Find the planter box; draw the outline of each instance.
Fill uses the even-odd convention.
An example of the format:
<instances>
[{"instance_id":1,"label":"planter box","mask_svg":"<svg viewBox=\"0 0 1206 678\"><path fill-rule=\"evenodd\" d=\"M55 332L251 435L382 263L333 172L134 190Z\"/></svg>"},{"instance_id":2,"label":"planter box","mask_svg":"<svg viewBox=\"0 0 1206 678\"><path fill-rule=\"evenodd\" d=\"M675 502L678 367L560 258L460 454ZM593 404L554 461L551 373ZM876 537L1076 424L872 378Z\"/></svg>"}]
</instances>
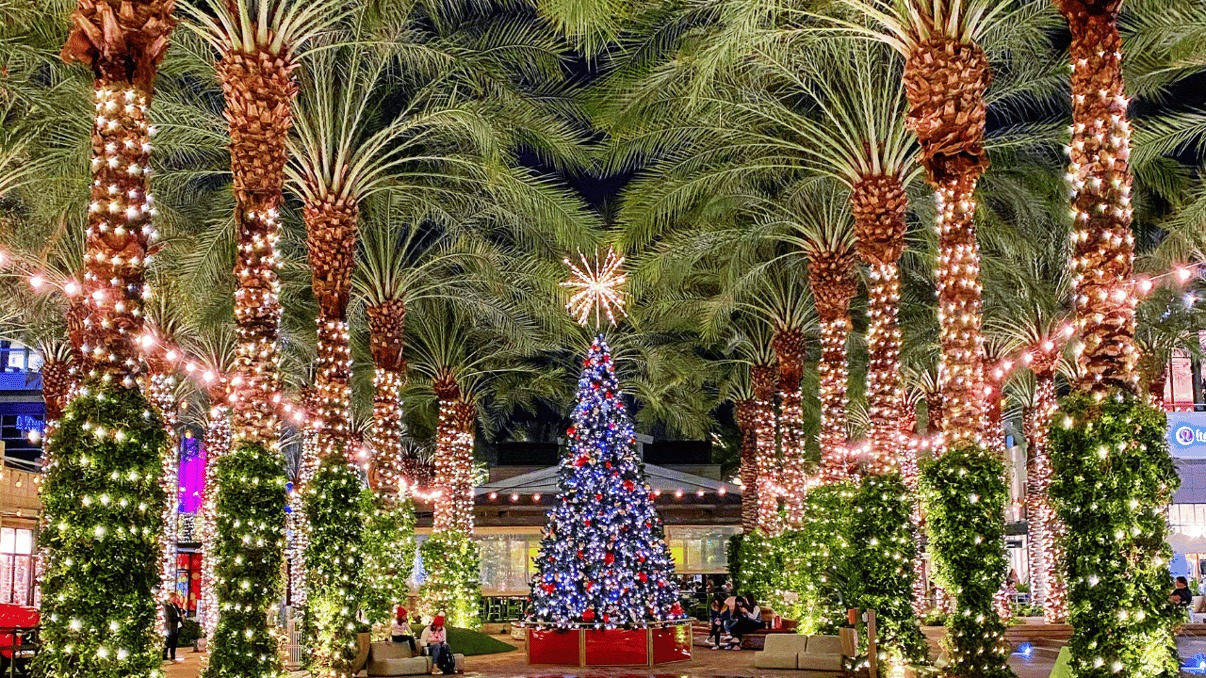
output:
<instances>
[{"instance_id":1,"label":"planter box","mask_svg":"<svg viewBox=\"0 0 1206 678\"><path fill-rule=\"evenodd\" d=\"M544 629L528 627L522 629L526 634L527 661L529 665L611 666L651 666L686 661L691 658L692 637L690 623L684 622L658 625L643 629L596 629L592 627L564 630Z\"/></svg>"}]
</instances>

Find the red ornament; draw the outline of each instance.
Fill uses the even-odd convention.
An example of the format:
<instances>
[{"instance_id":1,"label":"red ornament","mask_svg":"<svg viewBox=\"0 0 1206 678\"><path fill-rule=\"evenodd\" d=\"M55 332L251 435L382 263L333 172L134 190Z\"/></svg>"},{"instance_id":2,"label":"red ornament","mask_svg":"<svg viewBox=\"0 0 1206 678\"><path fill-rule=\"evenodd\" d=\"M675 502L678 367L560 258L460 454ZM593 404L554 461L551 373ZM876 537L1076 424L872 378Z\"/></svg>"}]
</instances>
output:
<instances>
[{"instance_id":1,"label":"red ornament","mask_svg":"<svg viewBox=\"0 0 1206 678\"><path fill-rule=\"evenodd\" d=\"M623 485L625 490L630 492L634 490L635 484L630 480L626 480Z\"/></svg>"},{"instance_id":2,"label":"red ornament","mask_svg":"<svg viewBox=\"0 0 1206 678\"><path fill-rule=\"evenodd\" d=\"M589 527L591 522L589 518L585 518L587 519L584 519L584 526Z\"/></svg>"},{"instance_id":3,"label":"red ornament","mask_svg":"<svg viewBox=\"0 0 1206 678\"><path fill-rule=\"evenodd\" d=\"M576 465L580 468L589 462L589 456L584 454L579 457L576 461Z\"/></svg>"},{"instance_id":4,"label":"red ornament","mask_svg":"<svg viewBox=\"0 0 1206 678\"><path fill-rule=\"evenodd\" d=\"M605 466L607 469L611 469L612 468L612 464L610 461L606 461L608 462L605 462Z\"/></svg>"},{"instance_id":5,"label":"red ornament","mask_svg":"<svg viewBox=\"0 0 1206 678\"><path fill-rule=\"evenodd\" d=\"M646 583L648 579L648 577L646 573L642 572L640 573L639 574L639 578L642 583Z\"/></svg>"},{"instance_id":6,"label":"red ornament","mask_svg":"<svg viewBox=\"0 0 1206 678\"><path fill-rule=\"evenodd\" d=\"M596 493L595 495L595 499L596 501L600 501L603 499L603 495L600 493Z\"/></svg>"},{"instance_id":7,"label":"red ornament","mask_svg":"<svg viewBox=\"0 0 1206 678\"><path fill-rule=\"evenodd\" d=\"M595 615L593 609L588 609L583 612L582 617L584 620L589 621L593 620Z\"/></svg>"},{"instance_id":8,"label":"red ornament","mask_svg":"<svg viewBox=\"0 0 1206 678\"><path fill-rule=\"evenodd\" d=\"M606 614L603 614L602 618L604 622L609 622L609 615L605 613Z\"/></svg>"},{"instance_id":9,"label":"red ornament","mask_svg":"<svg viewBox=\"0 0 1206 678\"><path fill-rule=\"evenodd\" d=\"M554 590L554 586L551 584L545 584L543 588L547 594L551 594Z\"/></svg>"},{"instance_id":10,"label":"red ornament","mask_svg":"<svg viewBox=\"0 0 1206 678\"><path fill-rule=\"evenodd\" d=\"M613 554L609 551L605 556L605 563L609 565L613 563L615 559Z\"/></svg>"},{"instance_id":11,"label":"red ornament","mask_svg":"<svg viewBox=\"0 0 1206 678\"><path fill-rule=\"evenodd\" d=\"M573 436L576 432L576 426L571 426L567 431L567 435Z\"/></svg>"},{"instance_id":12,"label":"red ornament","mask_svg":"<svg viewBox=\"0 0 1206 678\"><path fill-rule=\"evenodd\" d=\"M583 558L583 554L581 550L578 550L577 553L577 557L578 559L582 559Z\"/></svg>"}]
</instances>

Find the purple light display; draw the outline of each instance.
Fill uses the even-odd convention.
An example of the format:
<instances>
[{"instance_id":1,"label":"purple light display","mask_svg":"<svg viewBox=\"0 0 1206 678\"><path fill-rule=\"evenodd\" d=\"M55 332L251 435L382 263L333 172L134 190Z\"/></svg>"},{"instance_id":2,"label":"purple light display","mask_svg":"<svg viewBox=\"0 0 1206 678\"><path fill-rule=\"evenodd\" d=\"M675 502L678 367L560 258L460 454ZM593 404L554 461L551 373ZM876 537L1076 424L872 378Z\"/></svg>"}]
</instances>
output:
<instances>
[{"instance_id":1,"label":"purple light display","mask_svg":"<svg viewBox=\"0 0 1206 678\"><path fill-rule=\"evenodd\" d=\"M186 431L181 441L179 472L179 498L178 513L198 513L202 503L205 480L205 450L199 439L190 431Z\"/></svg>"}]
</instances>

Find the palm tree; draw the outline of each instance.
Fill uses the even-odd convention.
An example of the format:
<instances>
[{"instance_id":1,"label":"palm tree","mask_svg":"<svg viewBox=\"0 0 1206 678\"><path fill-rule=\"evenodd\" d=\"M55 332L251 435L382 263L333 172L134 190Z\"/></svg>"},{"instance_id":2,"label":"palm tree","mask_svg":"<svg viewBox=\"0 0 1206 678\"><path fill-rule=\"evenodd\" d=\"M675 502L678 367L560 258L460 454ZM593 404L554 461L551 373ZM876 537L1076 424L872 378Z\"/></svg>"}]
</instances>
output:
<instances>
[{"instance_id":1,"label":"palm tree","mask_svg":"<svg viewBox=\"0 0 1206 678\"><path fill-rule=\"evenodd\" d=\"M849 310L851 301L858 291L856 241L847 195L832 183L813 181L798 187L782 200L792 216L791 230L784 240L799 247L809 258L809 282L820 324L821 354L819 364L821 413L820 448L820 474L824 482L840 482L850 477L852 470L846 436L846 416L848 376L846 345L851 329Z\"/></svg>"},{"instance_id":2,"label":"palm tree","mask_svg":"<svg viewBox=\"0 0 1206 678\"><path fill-rule=\"evenodd\" d=\"M948 445L967 439L979 443L984 432L984 351L981 330L981 287L979 279L979 252L974 223L976 184L989 163L984 147L987 90L991 77L989 58L979 44L986 34L1027 13L1028 8L986 0L842 0L842 4L879 25L873 29L856 22L835 19L849 31L883 42L905 58L902 80L909 105L906 123L921 144L921 164L937 196L938 276L942 352L943 422Z\"/></svg>"},{"instance_id":3,"label":"palm tree","mask_svg":"<svg viewBox=\"0 0 1206 678\"><path fill-rule=\"evenodd\" d=\"M226 375L233 366L235 340L233 328L223 324L191 335L183 342L185 350L196 357L202 370L201 377L207 399L204 440L206 456L205 465L205 486L200 515L200 535L202 559L202 573L199 598L201 614L200 622L207 638L214 639L219 617L219 606L215 568L214 540L216 536L217 462L231 452L232 443L231 419L227 396L229 386L222 375Z\"/></svg>"},{"instance_id":4,"label":"palm tree","mask_svg":"<svg viewBox=\"0 0 1206 678\"><path fill-rule=\"evenodd\" d=\"M133 1L116 14L109 6L81 0L73 16L74 27L62 51L63 60L83 62L93 70L96 115L93 131L92 185L85 259L85 290L92 312L87 346L97 375L131 388L139 364L138 333L142 323L141 312L143 279L153 231L149 223L154 210L148 195L148 172L152 130L146 116L158 67L168 46L168 38L175 24L170 0Z\"/></svg>"},{"instance_id":5,"label":"palm tree","mask_svg":"<svg viewBox=\"0 0 1206 678\"><path fill-rule=\"evenodd\" d=\"M734 402L736 419L742 435L740 477L742 484L742 517L743 531L748 534L757 530L764 535L777 535L781 530L778 508L777 455L774 398L778 377L778 367L771 347L772 330L764 318L750 318L728 344L725 353L734 356L738 372L737 378L730 380L729 385Z\"/></svg>"},{"instance_id":6,"label":"palm tree","mask_svg":"<svg viewBox=\"0 0 1206 678\"><path fill-rule=\"evenodd\" d=\"M299 64L297 50L341 17L340 4L332 0L298 4L283 0L229 0L204 6L181 2L191 21L188 25L220 55L216 70L226 99L225 115L229 129L238 247L235 321L239 330L236 369L231 396L235 442L274 446L279 435L279 423L273 408L262 407L279 392L277 345L280 317L277 244L288 136L293 123L293 101L298 90L294 73Z\"/></svg>"},{"instance_id":7,"label":"palm tree","mask_svg":"<svg viewBox=\"0 0 1206 678\"><path fill-rule=\"evenodd\" d=\"M147 0L124 3L119 13L108 4L80 0L72 17L72 30L60 54L66 62L81 62L91 70L94 108L86 113L91 129L91 187L83 263L87 312L80 349L91 359L86 381L88 409L98 413L104 400L110 402L100 420L88 423L70 415L47 442L54 456L41 489L48 523L64 527L39 536L46 565L42 581L46 618L42 634L48 646L73 650L53 652L37 660L39 672L92 676L115 671L130 676L150 676L158 669L158 649L144 630L155 621L159 524L148 515L75 517L68 529L68 516L81 505L85 484L98 495L123 497L123 505L159 504L161 488L153 482L134 482L129 478L156 478L159 468L160 424L151 417L141 418L146 403L135 387L140 361L137 339L141 329L145 270L154 232L147 176L151 129L146 117L158 68L174 24L171 1ZM115 517L123 529L141 535L120 546L97 550L96 539L112 528ZM107 582L104 594L125 604L80 612L90 607L83 599L95 594L98 582ZM112 629L102 641L123 652L112 657L101 640L80 642L79 627ZM121 432L112 442L84 436L82 425ZM94 459L96 444L107 450Z\"/></svg>"},{"instance_id":8,"label":"palm tree","mask_svg":"<svg viewBox=\"0 0 1206 678\"><path fill-rule=\"evenodd\" d=\"M227 103L224 113L229 129L237 237L236 286L234 315L237 331L236 358L229 397L235 453L275 458L280 431L276 408L264 405L280 400L278 337L281 317L277 245L288 136L292 123L292 107L297 88L293 72L298 66L296 51L341 16L337 2L294 3L283 0L231 0L203 6L182 2L191 19L189 26L220 55L216 70ZM230 671L253 675L280 671L276 643L269 632L270 595L265 596L277 574L275 543L285 524L281 525L262 526L266 533L259 541L269 547L242 554L237 563L218 563L218 568L233 565L244 568L236 575L248 583L254 578L255 603L232 586L218 586L225 595L220 607L232 618L218 626L212 639L215 646L207 676ZM221 485L215 486L217 506L223 504ZM274 492L274 481L263 484L264 492ZM234 539L236 535L217 534L218 541Z\"/></svg>"},{"instance_id":9,"label":"palm tree","mask_svg":"<svg viewBox=\"0 0 1206 678\"><path fill-rule=\"evenodd\" d=\"M1073 127L1070 176L1074 217L1072 270L1076 276L1076 322L1083 348L1078 359L1083 371L1080 389L1102 394L1118 389L1133 393L1138 392L1138 351L1134 343L1136 294L1130 289L1134 255L1134 238L1131 228L1130 124L1122 68L1122 38L1117 27L1122 0L1058 0L1054 2L1068 22L1071 33Z\"/></svg>"}]
</instances>

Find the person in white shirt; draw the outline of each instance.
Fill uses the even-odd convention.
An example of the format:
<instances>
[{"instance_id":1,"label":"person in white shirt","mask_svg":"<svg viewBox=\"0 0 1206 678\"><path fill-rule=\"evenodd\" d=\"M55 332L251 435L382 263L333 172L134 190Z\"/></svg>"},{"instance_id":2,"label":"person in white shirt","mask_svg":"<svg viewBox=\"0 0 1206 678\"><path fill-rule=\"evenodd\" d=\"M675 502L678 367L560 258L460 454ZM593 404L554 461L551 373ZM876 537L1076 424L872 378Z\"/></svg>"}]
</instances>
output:
<instances>
[{"instance_id":1,"label":"person in white shirt","mask_svg":"<svg viewBox=\"0 0 1206 678\"><path fill-rule=\"evenodd\" d=\"M450 648L447 642L446 630L444 624L445 619L442 615L438 615L433 618L431 624L424 628L419 641L420 645L432 659L435 666L445 674L455 673L455 662Z\"/></svg>"},{"instance_id":2,"label":"person in white shirt","mask_svg":"<svg viewBox=\"0 0 1206 678\"><path fill-rule=\"evenodd\" d=\"M391 630L391 641L397 643L406 642L410 645L412 656L417 656L418 652L415 641L408 620L408 611L403 607L399 605L396 609L396 618Z\"/></svg>"}]
</instances>

